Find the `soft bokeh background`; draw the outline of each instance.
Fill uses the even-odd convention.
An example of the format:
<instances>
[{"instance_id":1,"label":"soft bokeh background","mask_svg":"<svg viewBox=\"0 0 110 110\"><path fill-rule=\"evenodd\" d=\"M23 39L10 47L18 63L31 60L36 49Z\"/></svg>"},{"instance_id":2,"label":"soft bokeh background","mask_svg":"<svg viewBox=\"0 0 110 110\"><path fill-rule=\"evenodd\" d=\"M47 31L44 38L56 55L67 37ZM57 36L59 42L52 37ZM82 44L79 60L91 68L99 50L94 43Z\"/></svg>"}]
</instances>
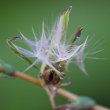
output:
<instances>
[{"instance_id":1,"label":"soft bokeh background","mask_svg":"<svg viewBox=\"0 0 110 110\"><path fill-rule=\"evenodd\" d=\"M89 76L83 75L75 65L72 63L69 69L69 73L66 79L71 78L73 82L73 86L67 87L67 89L79 95L86 95L96 99L97 103L105 106L110 107L110 28L109 30L110 24L110 0L0 0L0 58L11 64L15 66L18 70L22 71L29 65L25 61L16 56L9 48L6 43L6 39L19 34L19 30L28 36L33 37L32 32L32 27L34 27L36 33L39 37L41 30L41 26L43 19L46 23L46 28L50 28L54 21L62 12L66 10L68 6L72 5L73 9L71 13L69 26L69 30L68 34L71 35L74 30L79 26L83 26L84 28L83 36L89 36L89 38L92 38L90 48L93 46L93 49L104 49L104 51L94 56L106 58L103 60L94 60L90 59L85 61L86 66ZM12 80L0 78L0 110L52 110L48 97L44 90L34 85L19 79ZM60 97L56 99L58 103L64 103L67 101ZM34 70L30 70L27 74L34 74L36 77L38 72ZM95 45L96 40L99 42Z\"/></svg>"}]
</instances>

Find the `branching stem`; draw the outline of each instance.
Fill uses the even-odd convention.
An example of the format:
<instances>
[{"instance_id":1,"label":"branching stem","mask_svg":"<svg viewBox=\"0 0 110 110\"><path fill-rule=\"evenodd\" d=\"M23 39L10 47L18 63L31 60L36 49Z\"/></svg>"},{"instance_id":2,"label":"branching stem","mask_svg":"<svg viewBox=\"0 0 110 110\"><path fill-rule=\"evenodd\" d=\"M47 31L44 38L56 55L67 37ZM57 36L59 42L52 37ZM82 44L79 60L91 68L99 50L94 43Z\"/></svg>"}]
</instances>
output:
<instances>
[{"instance_id":1,"label":"branching stem","mask_svg":"<svg viewBox=\"0 0 110 110\"><path fill-rule=\"evenodd\" d=\"M40 79L35 78L29 75L22 72L16 71L14 74L14 76L27 81L32 83L38 86L43 86L43 85ZM58 94L70 100L75 100L79 97L78 96L72 93L61 88L60 87L57 91ZM99 105L95 105L97 106L94 106L92 110L110 110L110 109L103 107ZM3 73L4 72L4 68L1 68L0 66L0 73Z\"/></svg>"}]
</instances>

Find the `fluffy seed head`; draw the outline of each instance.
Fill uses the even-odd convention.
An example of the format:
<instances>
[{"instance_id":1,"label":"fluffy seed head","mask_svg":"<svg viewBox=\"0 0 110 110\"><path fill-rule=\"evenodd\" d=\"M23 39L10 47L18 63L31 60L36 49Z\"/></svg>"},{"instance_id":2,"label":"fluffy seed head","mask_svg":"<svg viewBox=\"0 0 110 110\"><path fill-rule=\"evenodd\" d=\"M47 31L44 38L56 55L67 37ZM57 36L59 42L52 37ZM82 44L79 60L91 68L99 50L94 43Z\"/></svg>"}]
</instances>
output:
<instances>
[{"instance_id":1,"label":"fluffy seed head","mask_svg":"<svg viewBox=\"0 0 110 110\"><path fill-rule=\"evenodd\" d=\"M84 54L85 48L87 44L87 37L86 39L82 44L78 45L74 44L75 40L79 37L81 33L81 28L78 34L77 32L73 37L72 35L73 39L73 40L69 42L67 36L67 32L69 20L70 10L71 12L72 7L70 6L67 11L62 14L59 18L57 22L56 21L52 28L49 35L47 35L45 34L45 30L44 21L42 24L42 30L40 39L37 39L37 38L33 41L24 36L21 32L20 34L24 42L29 46L30 50L25 49L14 44L13 44L17 51L21 54L27 57L31 58L35 58L35 60L26 70L30 69L32 67L37 64L37 63L42 62L41 73L46 69L46 65L47 66L56 72L57 75L61 78L64 71L60 71L63 69L65 70L66 69L65 65L66 65L72 60L74 60L80 69L85 73L86 73L86 71L83 63L84 61ZM34 37L35 36L36 36L34 32L33 30ZM64 63L59 63L62 62Z\"/></svg>"}]
</instances>

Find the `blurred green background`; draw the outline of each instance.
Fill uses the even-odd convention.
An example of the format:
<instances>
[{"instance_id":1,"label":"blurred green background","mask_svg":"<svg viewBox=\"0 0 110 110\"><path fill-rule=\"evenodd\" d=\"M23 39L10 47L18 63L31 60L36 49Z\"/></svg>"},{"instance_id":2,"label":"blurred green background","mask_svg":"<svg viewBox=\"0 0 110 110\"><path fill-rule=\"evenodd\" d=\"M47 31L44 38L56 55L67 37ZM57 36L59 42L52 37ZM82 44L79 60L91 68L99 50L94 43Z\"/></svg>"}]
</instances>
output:
<instances>
[{"instance_id":1,"label":"blurred green background","mask_svg":"<svg viewBox=\"0 0 110 110\"><path fill-rule=\"evenodd\" d=\"M28 36L33 37L32 32L32 27L34 27L37 36L39 36L41 31L41 24L44 19L46 27L50 29L50 27L59 15L62 14L70 5L74 6L70 16L70 19L68 35L72 34L78 26L84 26L83 36L87 36L91 39L91 44L88 48L88 52L90 47L90 49L96 50L104 49L104 51L94 56L98 57L102 57L106 59L102 60L97 60L87 59L85 62L86 67L89 75L87 76L81 73L77 67L73 64L71 64L69 70L68 74L66 78L67 80L70 76L73 83L72 86L65 88L79 95L86 95L91 97L95 99L97 103L105 106L110 107L110 0L0 0L0 58L11 64L15 66L18 70L22 71L29 65L25 61L16 56L9 48L6 43L6 40L11 37L19 34L19 30ZM41 88L37 87L34 85L19 79L12 80L0 78L0 110L52 110L48 97L45 91ZM66 99L60 97L56 99L59 105L61 103L66 103ZM38 72L34 70L30 70L26 73L37 76ZM96 45L95 42L99 42Z\"/></svg>"}]
</instances>

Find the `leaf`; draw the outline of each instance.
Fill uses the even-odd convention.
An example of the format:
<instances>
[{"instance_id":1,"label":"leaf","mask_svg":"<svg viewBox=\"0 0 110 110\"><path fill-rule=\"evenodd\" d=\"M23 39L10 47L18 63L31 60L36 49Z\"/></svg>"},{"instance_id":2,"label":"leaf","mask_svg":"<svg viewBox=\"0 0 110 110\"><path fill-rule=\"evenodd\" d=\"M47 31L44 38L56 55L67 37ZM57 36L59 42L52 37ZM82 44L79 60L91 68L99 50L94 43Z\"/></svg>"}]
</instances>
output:
<instances>
[{"instance_id":1,"label":"leaf","mask_svg":"<svg viewBox=\"0 0 110 110\"><path fill-rule=\"evenodd\" d=\"M61 105L56 107L56 110L91 110L92 107L95 106L96 103L92 98L84 96L79 97L78 99L74 100L70 103L69 104Z\"/></svg>"},{"instance_id":2,"label":"leaf","mask_svg":"<svg viewBox=\"0 0 110 110\"><path fill-rule=\"evenodd\" d=\"M5 76L10 76L8 77L12 76L10 77L14 76L14 74L16 70L14 67L9 64L6 63L2 60L0 60L0 68L3 68L4 72L3 72ZM1 76L3 76L2 74Z\"/></svg>"},{"instance_id":3,"label":"leaf","mask_svg":"<svg viewBox=\"0 0 110 110\"><path fill-rule=\"evenodd\" d=\"M96 103L95 100L94 100L91 98L86 96L82 96L80 97L76 100L73 101L72 104L77 107L80 108L89 108L93 107Z\"/></svg>"}]
</instances>

